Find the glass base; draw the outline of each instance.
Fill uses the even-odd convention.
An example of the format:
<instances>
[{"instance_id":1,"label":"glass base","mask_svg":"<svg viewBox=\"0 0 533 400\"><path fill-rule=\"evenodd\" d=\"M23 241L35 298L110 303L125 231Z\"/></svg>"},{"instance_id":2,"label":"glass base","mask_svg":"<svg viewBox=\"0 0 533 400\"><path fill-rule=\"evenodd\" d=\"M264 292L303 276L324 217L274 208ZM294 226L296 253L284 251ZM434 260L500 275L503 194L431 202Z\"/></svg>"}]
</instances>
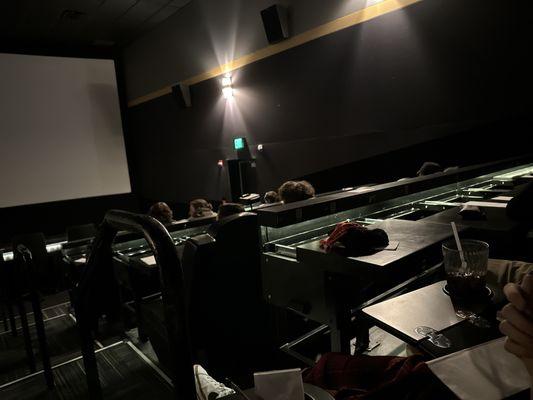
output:
<instances>
[{"instance_id":1,"label":"glass base","mask_svg":"<svg viewBox=\"0 0 533 400\"><path fill-rule=\"evenodd\" d=\"M483 297L484 296L486 298L492 298L494 294L494 293L490 287L486 286L485 285ZM442 289L445 294L449 296L450 296L450 293L448 288L448 284L446 284Z\"/></svg>"}]
</instances>

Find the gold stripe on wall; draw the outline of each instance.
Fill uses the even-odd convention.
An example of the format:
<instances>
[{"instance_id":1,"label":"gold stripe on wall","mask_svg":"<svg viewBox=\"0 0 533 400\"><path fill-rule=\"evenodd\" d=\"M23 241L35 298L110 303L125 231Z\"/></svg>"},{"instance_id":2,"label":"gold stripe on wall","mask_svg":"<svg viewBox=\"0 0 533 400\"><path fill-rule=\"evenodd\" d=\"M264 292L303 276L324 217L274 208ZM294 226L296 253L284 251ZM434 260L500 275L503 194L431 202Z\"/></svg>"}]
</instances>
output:
<instances>
[{"instance_id":1,"label":"gold stripe on wall","mask_svg":"<svg viewBox=\"0 0 533 400\"><path fill-rule=\"evenodd\" d=\"M324 24L295 36L279 43L271 45L231 61L227 63L180 82L187 85L191 85L222 75L226 73L243 67L247 65L316 39L349 27L365 22L383 15L403 8L423 0L385 0L381 2ZM170 93L172 90L172 86L168 86L143 96L137 98L128 102L128 106L132 107Z\"/></svg>"},{"instance_id":2,"label":"gold stripe on wall","mask_svg":"<svg viewBox=\"0 0 533 400\"><path fill-rule=\"evenodd\" d=\"M163 96L172 92L172 86L168 86L161 89L155 91L143 96L137 98L128 102L128 107L132 107L157 98Z\"/></svg>"}]
</instances>

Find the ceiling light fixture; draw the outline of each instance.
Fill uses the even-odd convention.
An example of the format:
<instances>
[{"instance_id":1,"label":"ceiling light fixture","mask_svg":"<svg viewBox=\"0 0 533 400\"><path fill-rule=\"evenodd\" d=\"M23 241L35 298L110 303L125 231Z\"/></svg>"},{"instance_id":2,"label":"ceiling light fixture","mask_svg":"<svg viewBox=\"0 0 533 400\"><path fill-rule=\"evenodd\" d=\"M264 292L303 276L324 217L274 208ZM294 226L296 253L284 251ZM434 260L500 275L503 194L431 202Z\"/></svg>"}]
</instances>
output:
<instances>
[{"instance_id":1,"label":"ceiling light fixture","mask_svg":"<svg viewBox=\"0 0 533 400\"><path fill-rule=\"evenodd\" d=\"M232 79L230 74L226 74L222 79L221 81L222 85L222 92L223 96L225 99L229 99L233 98L233 94Z\"/></svg>"},{"instance_id":2,"label":"ceiling light fixture","mask_svg":"<svg viewBox=\"0 0 533 400\"><path fill-rule=\"evenodd\" d=\"M233 98L233 88L230 86L226 87L225 86L222 90L223 97L226 99L230 99Z\"/></svg>"},{"instance_id":3,"label":"ceiling light fixture","mask_svg":"<svg viewBox=\"0 0 533 400\"><path fill-rule=\"evenodd\" d=\"M225 75L222 79L222 86L224 87L233 85L232 84L232 82L231 75Z\"/></svg>"}]
</instances>

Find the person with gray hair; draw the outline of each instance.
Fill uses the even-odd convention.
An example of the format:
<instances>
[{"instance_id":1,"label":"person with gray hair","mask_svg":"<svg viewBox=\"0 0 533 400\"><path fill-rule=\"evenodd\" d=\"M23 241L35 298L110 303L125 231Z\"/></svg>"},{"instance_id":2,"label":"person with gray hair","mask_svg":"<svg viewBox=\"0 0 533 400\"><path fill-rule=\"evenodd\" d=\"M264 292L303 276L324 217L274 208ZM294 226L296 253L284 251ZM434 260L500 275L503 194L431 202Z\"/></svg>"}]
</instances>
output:
<instances>
[{"instance_id":1,"label":"person with gray hair","mask_svg":"<svg viewBox=\"0 0 533 400\"><path fill-rule=\"evenodd\" d=\"M213 212L212 205L204 199L194 199L189 204L189 220L193 219L209 217L215 217L216 213Z\"/></svg>"}]
</instances>

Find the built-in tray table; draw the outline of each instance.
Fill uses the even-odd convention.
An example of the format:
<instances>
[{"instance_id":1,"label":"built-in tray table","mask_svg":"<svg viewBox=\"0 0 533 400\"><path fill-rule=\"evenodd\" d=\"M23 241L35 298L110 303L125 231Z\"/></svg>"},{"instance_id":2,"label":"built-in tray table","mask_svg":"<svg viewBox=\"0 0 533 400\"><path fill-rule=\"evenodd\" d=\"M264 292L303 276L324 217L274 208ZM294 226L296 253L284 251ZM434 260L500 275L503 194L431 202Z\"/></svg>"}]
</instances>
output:
<instances>
[{"instance_id":1,"label":"built-in tray table","mask_svg":"<svg viewBox=\"0 0 533 400\"><path fill-rule=\"evenodd\" d=\"M333 265L334 270L340 268L344 272L357 274L358 267L378 267L390 269L397 265L406 263L411 259L419 256L428 251L440 254L440 244L454 235L449 224L436 223L425 220L417 221L390 219L371 225L370 229L382 228L387 234L390 242L399 242L395 250L382 250L370 255L355 257L345 257L334 252L326 253L320 246L320 240L314 240L296 247L297 260L304 263L319 265ZM339 267L334 267L335 263Z\"/></svg>"},{"instance_id":2,"label":"built-in tray table","mask_svg":"<svg viewBox=\"0 0 533 400\"><path fill-rule=\"evenodd\" d=\"M494 318L488 318L489 326L483 327L477 326L470 322L456 316L454 307L450 298L443 290L446 281L441 281L436 283L365 308L361 311L384 330L419 348L428 354L437 357L452 353L502 336L498 329L498 321ZM450 347L444 348L436 346L427 339L416 332L419 326L429 327L442 334L450 341Z\"/></svg>"}]
</instances>

